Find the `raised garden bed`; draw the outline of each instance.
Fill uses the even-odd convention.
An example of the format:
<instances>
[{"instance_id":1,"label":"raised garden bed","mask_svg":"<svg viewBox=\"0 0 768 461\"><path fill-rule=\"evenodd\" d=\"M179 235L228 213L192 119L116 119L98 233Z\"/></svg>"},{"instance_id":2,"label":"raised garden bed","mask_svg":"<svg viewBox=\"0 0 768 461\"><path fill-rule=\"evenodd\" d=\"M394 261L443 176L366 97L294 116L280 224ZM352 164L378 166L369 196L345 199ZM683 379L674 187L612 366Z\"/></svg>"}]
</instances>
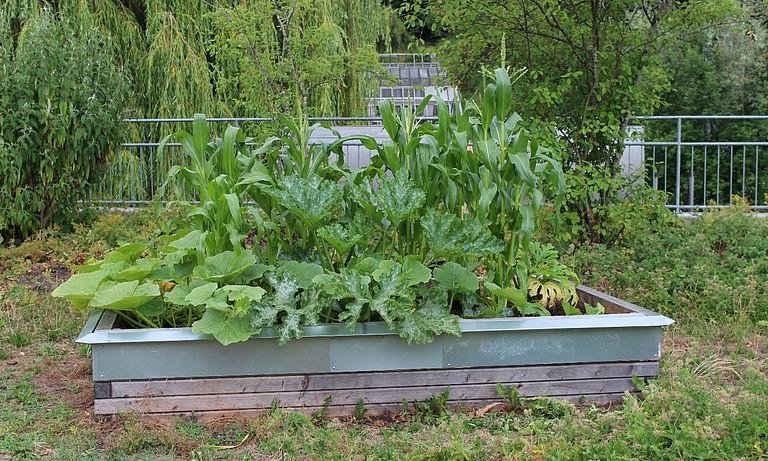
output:
<instances>
[{"instance_id":1,"label":"raised garden bed","mask_svg":"<svg viewBox=\"0 0 768 461\"><path fill-rule=\"evenodd\" d=\"M207 420L226 414L251 415L268 410L274 406L310 412L325 409L328 415L350 414L361 400L372 415L401 410L405 401L424 400L449 388L449 403L477 406L500 400L495 384L514 386L525 396L549 396L577 403L586 402L606 403L620 401L624 392L635 392L634 378L652 378L658 376L662 327L673 323L670 318L585 287L577 288L581 301L605 306L605 315L482 319L461 320L461 336L442 335L430 344L410 345L380 322L362 323L352 332L338 324L306 327L306 337L280 346L268 329L245 342L223 346L209 336L193 332L190 328L114 329L115 315L104 311L93 313L77 342L92 345L95 415L108 416L134 411L149 417L192 416Z\"/></svg>"}]
</instances>

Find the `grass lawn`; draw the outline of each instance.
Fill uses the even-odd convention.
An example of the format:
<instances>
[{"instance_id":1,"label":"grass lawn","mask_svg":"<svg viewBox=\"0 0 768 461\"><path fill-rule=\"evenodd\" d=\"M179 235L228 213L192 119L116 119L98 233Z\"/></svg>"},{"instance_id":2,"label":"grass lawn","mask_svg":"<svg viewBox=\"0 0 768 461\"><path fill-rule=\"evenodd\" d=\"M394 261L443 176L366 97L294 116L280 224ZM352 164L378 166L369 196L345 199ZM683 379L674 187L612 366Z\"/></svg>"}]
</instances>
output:
<instances>
[{"instance_id":1,"label":"grass lawn","mask_svg":"<svg viewBox=\"0 0 768 461\"><path fill-rule=\"evenodd\" d=\"M444 410L436 400L424 406L423 412L398 415L386 420L328 419L278 411L250 421L226 420L206 425L183 421L164 426L128 419L116 422L93 420L89 350L73 342L84 320L84 314L72 312L64 301L50 298L49 291L68 276L72 265L99 255L123 239L134 239L151 229L146 214L100 216L92 225L77 228L71 233L50 232L16 247L0 250L0 459L133 460L178 459L393 459L465 460L476 459L565 460L622 459L655 460L671 459L751 460L768 459L768 220L752 218L731 210L628 237L614 248L571 246L564 251L584 283L673 317L679 321L665 332L661 377L644 387L642 400L627 395L624 404L612 408L576 407L545 399L527 401L523 408L496 407L485 412Z\"/></svg>"}]
</instances>

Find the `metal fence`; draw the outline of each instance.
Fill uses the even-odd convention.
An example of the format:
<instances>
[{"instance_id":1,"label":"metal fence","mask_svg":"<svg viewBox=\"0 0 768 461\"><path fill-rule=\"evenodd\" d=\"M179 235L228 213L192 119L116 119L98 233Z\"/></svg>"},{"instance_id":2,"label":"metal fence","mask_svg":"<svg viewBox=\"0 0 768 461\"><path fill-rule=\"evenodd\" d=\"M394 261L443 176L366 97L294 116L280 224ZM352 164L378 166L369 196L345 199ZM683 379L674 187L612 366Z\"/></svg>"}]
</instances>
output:
<instances>
[{"instance_id":1,"label":"metal fence","mask_svg":"<svg viewBox=\"0 0 768 461\"><path fill-rule=\"evenodd\" d=\"M625 143L626 148L623 160L632 165L642 164L649 184L655 189L666 192L668 208L677 213L697 212L731 205L736 195L748 201L753 210L767 210L768 159L761 158L768 145L768 116L718 116L686 115L682 116L639 116L633 118L639 128L639 136L631 137ZM724 124L734 129L734 124L751 125L752 130L729 130L733 132L748 131L750 135L741 135L742 139L720 139L716 133L708 135L714 140L705 140L701 127L719 126L728 137L728 130L722 129Z\"/></svg>"},{"instance_id":2,"label":"metal fence","mask_svg":"<svg viewBox=\"0 0 768 461\"><path fill-rule=\"evenodd\" d=\"M695 212L731 205L735 194L745 198L755 210L767 210L768 158L761 158L768 144L768 132L757 131L757 139L762 135L765 140L704 141L686 138L684 127L697 123L720 121L751 123L765 121L768 125L768 116L635 116L629 131L621 163L625 174L641 174L650 186L666 193L668 207L677 213ZM183 161L179 144L172 142L161 156L158 151L159 136L153 134L154 139L142 138L123 143L122 148L109 163L108 170L100 184L93 190L88 202L105 206L140 206L150 202L161 185L170 166ZM366 134L380 141L387 138L378 117L323 117L309 120L331 126L342 134ZM191 118L125 120L127 134L160 133L166 134L182 127L190 128ZM269 129L272 118L238 118L208 118L213 133L221 133L228 124L240 126L260 140L259 130ZM353 167L365 167L373 153L357 142L352 142L344 146L347 162ZM336 137L330 129L320 128L312 135L311 142L324 143ZM424 121L435 120L425 116Z\"/></svg>"}]
</instances>

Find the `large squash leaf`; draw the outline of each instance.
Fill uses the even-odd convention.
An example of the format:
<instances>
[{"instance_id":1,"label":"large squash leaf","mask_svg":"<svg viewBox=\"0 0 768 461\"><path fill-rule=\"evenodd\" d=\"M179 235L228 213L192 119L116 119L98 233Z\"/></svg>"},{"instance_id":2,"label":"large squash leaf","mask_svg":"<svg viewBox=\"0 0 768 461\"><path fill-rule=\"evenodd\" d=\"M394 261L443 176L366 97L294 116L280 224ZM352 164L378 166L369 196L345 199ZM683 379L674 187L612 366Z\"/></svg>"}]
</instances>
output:
<instances>
[{"instance_id":1,"label":"large squash leaf","mask_svg":"<svg viewBox=\"0 0 768 461\"><path fill-rule=\"evenodd\" d=\"M181 250L204 248L205 244L205 239L208 233L198 230L194 230L187 233L178 239L171 241L168 245L173 248Z\"/></svg>"},{"instance_id":2,"label":"large squash leaf","mask_svg":"<svg viewBox=\"0 0 768 461\"><path fill-rule=\"evenodd\" d=\"M142 305L137 308L138 312L146 316L158 316L164 313L166 309L165 304L162 299L158 297L159 298L154 298L150 301Z\"/></svg>"},{"instance_id":3,"label":"large squash leaf","mask_svg":"<svg viewBox=\"0 0 768 461\"><path fill-rule=\"evenodd\" d=\"M218 287L217 283L210 282L190 290L184 300L188 305L198 306L206 304L213 296Z\"/></svg>"},{"instance_id":4,"label":"large squash leaf","mask_svg":"<svg viewBox=\"0 0 768 461\"><path fill-rule=\"evenodd\" d=\"M191 290L185 301L192 303L205 304L206 310L202 318L193 324L193 330L203 333L212 335L224 345L247 340L253 334L258 332L253 327L256 302L260 301L265 293L264 288L242 285L227 285L217 289L215 283L210 283Z\"/></svg>"},{"instance_id":5,"label":"large squash leaf","mask_svg":"<svg viewBox=\"0 0 768 461\"><path fill-rule=\"evenodd\" d=\"M314 278L324 272L322 266L317 264L295 261L287 261L278 267L277 272L278 274L283 275L295 281L299 288L306 289L310 287Z\"/></svg>"},{"instance_id":6,"label":"large squash leaf","mask_svg":"<svg viewBox=\"0 0 768 461\"><path fill-rule=\"evenodd\" d=\"M225 251L216 255L205 258L203 265L195 268L193 273L195 277L206 281L215 282L228 282L244 273L256 264L256 258L252 253L245 251L238 253L231 251Z\"/></svg>"},{"instance_id":7,"label":"large squash leaf","mask_svg":"<svg viewBox=\"0 0 768 461\"><path fill-rule=\"evenodd\" d=\"M99 286L105 279L109 275L109 271L103 270L83 273L73 275L66 281L57 287L51 294L54 297L62 297L68 299L76 309L85 309L97 291Z\"/></svg>"},{"instance_id":8,"label":"large squash leaf","mask_svg":"<svg viewBox=\"0 0 768 461\"><path fill-rule=\"evenodd\" d=\"M227 298L231 301L246 300L249 302L260 300L266 292L264 288L244 285L226 285L219 289L227 294Z\"/></svg>"},{"instance_id":9,"label":"large squash leaf","mask_svg":"<svg viewBox=\"0 0 768 461\"><path fill-rule=\"evenodd\" d=\"M376 287L373 291L373 296L370 302L371 311L376 312L392 327L403 312L413 308L415 301L415 291L411 286L411 282L408 278L403 276L402 267L398 264L386 260L381 262L378 269L374 272L373 277L378 283Z\"/></svg>"},{"instance_id":10,"label":"large squash leaf","mask_svg":"<svg viewBox=\"0 0 768 461\"><path fill-rule=\"evenodd\" d=\"M135 263L116 273L111 276L112 279L118 281L140 281L144 279L160 265L162 261L157 258L145 258L137 260Z\"/></svg>"},{"instance_id":11,"label":"large squash leaf","mask_svg":"<svg viewBox=\"0 0 768 461\"><path fill-rule=\"evenodd\" d=\"M336 293L336 299L349 299L349 301L345 306L344 311L339 314L338 320L346 323L348 328L353 329L360 318L362 312L366 305L370 304L370 290L369 286L372 280L371 277L362 274L354 270L348 272L340 275L343 289L342 293Z\"/></svg>"},{"instance_id":12,"label":"large squash leaf","mask_svg":"<svg viewBox=\"0 0 768 461\"><path fill-rule=\"evenodd\" d=\"M430 269L420 262L414 259L408 258L403 261L402 266L402 272L404 280L409 286L413 286L431 281L432 275Z\"/></svg>"},{"instance_id":13,"label":"large squash leaf","mask_svg":"<svg viewBox=\"0 0 768 461\"><path fill-rule=\"evenodd\" d=\"M458 256L485 256L501 252L504 248L504 242L495 236L476 219L469 218L462 220L456 216L437 212L430 209L420 221L430 248L436 255L445 257Z\"/></svg>"},{"instance_id":14,"label":"large squash leaf","mask_svg":"<svg viewBox=\"0 0 768 461\"><path fill-rule=\"evenodd\" d=\"M474 293L478 288L479 284L478 277L470 270L463 266L453 262L447 262L442 267L434 268L434 278L438 283L440 287L450 291L466 293Z\"/></svg>"},{"instance_id":15,"label":"large squash leaf","mask_svg":"<svg viewBox=\"0 0 768 461\"><path fill-rule=\"evenodd\" d=\"M183 306L190 305L186 299L189 294L191 290L190 286L184 283L180 283L175 285L172 290L164 294L163 296L166 302L176 305Z\"/></svg>"},{"instance_id":16,"label":"large squash leaf","mask_svg":"<svg viewBox=\"0 0 768 461\"><path fill-rule=\"evenodd\" d=\"M252 334L251 325L251 318L247 315L235 315L231 312L222 311L213 309L207 309L201 319L193 323L192 327L193 331L211 335L223 345L227 345L248 340Z\"/></svg>"},{"instance_id":17,"label":"large squash leaf","mask_svg":"<svg viewBox=\"0 0 768 461\"><path fill-rule=\"evenodd\" d=\"M275 327L277 331L279 344L283 344L289 340L301 338L304 333L304 326L319 323L321 304L316 302L307 302L307 289L302 293L299 283L287 273L281 274L269 274L267 279L273 290L271 294L263 297L253 305L253 310L251 327L253 332L257 334L265 327Z\"/></svg>"},{"instance_id":18,"label":"large squash leaf","mask_svg":"<svg viewBox=\"0 0 768 461\"><path fill-rule=\"evenodd\" d=\"M426 194L409 180L404 169L392 176L386 176L381 179L377 189L373 193L372 202L377 209L384 214L393 225L397 226L408 218L414 215L424 204L426 198Z\"/></svg>"},{"instance_id":19,"label":"large squash leaf","mask_svg":"<svg viewBox=\"0 0 768 461\"><path fill-rule=\"evenodd\" d=\"M317 233L319 237L328 243L341 255L345 255L356 245L368 239L367 233L363 232L360 226L355 225L355 223L351 223L344 225L340 223L335 223L320 228Z\"/></svg>"},{"instance_id":20,"label":"large squash leaf","mask_svg":"<svg viewBox=\"0 0 768 461\"><path fill-rule=\"evenodd\" d=\"M114 310L133 310L161 296L159 286L152 283L145 283L141 284L137 281L127 282L118 283L108 286L104 286L97 291L90 302L90 307L95 308Z\"/></svg>"},{"instance_id":21,"label":"large squash leaf","mask_svg":"<svg viewBox=\"0 0 768 461\"><path fill-rule=\"evenodd\" d=\"M341 189L334 183L316 176L307 179L296 176L284 176L278 180L278 187L266 190L270 195L276 199L279 204L310 227L314 228L322 221L329 217L335 208L340 204L342 197Z\"/></svg>"},{"instance_id":22,"label":"large squash leaf","mask_svg":"<svg viewBox=\"0 0 768 461\"><path fill-rule=\"evenodd\" d=\"M115 264L111 269L114 273L132 263L143 253L147 250L147 245L140 243L130 243L122 246L108 253L100 260L90 264L80 266L76 269L81 273L92 272L107 268L106 265Z\"/></svg>"},{"instance_id":23,"label":"large squash leaf","mask_svg":"<svg viewBox=\"0 0 768 461\"><path fill-rule=\"evenodd\" d=\"M432 288L420 290L418 303L418 307L404 312L396 325L396 329L401 337L405 339L410 344L424 344L432 342L436 335L445 334L461 335L460 318L450 313L446 291L438 288Z\"/></svg>"}]
</instances>

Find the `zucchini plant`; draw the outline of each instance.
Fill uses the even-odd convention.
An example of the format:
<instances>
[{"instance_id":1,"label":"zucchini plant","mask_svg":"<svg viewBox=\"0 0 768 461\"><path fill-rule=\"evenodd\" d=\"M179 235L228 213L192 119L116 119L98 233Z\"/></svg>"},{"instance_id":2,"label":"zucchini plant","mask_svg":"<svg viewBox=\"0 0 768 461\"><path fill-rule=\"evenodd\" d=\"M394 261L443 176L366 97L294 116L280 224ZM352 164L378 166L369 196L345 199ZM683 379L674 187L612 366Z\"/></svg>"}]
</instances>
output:
<instances>
[{"instance_id":1,"label":"zucchini plant","mask_svg":"<svg viewBox=\"0 0 768 461\"><path fill-rule=\"evenodd\" d=\"M162 140L161 150L173 139L183 146L186 164L174 166L161 192L195 199L181 202L187 216L152 241L130 243L83 267L52 294L68 298L77 309L113 309L126 325L134 327L190 326L196 331L212 335L224 345L243 340L272 328L281 343L302 337L306 325L341 322L353 330L358 322L382 321L410 343L427 343L440 334L460 334L459 318L534 315L597 313L600 309L576 304L576 275L559 261L555 249L534 240L538 216L547 202L557 210L564 190L562 167L522 126L512 108L510 79L505 69L497 69L481 98L451 115L443 102L438 103L438 123L420 123L418 108L397 110L387 101L379 107L389 140L380 145L367 136L340 137L328 145L309 142L316 125L284 119L285 131L260 143L245 138L239 127L228 127L221 139L210 139L204 115L195 115L191 132L179 131ZM369 167L353 170L345 162L342 144L354 139L376 152Z\"/></svg>"}]
</instances>

